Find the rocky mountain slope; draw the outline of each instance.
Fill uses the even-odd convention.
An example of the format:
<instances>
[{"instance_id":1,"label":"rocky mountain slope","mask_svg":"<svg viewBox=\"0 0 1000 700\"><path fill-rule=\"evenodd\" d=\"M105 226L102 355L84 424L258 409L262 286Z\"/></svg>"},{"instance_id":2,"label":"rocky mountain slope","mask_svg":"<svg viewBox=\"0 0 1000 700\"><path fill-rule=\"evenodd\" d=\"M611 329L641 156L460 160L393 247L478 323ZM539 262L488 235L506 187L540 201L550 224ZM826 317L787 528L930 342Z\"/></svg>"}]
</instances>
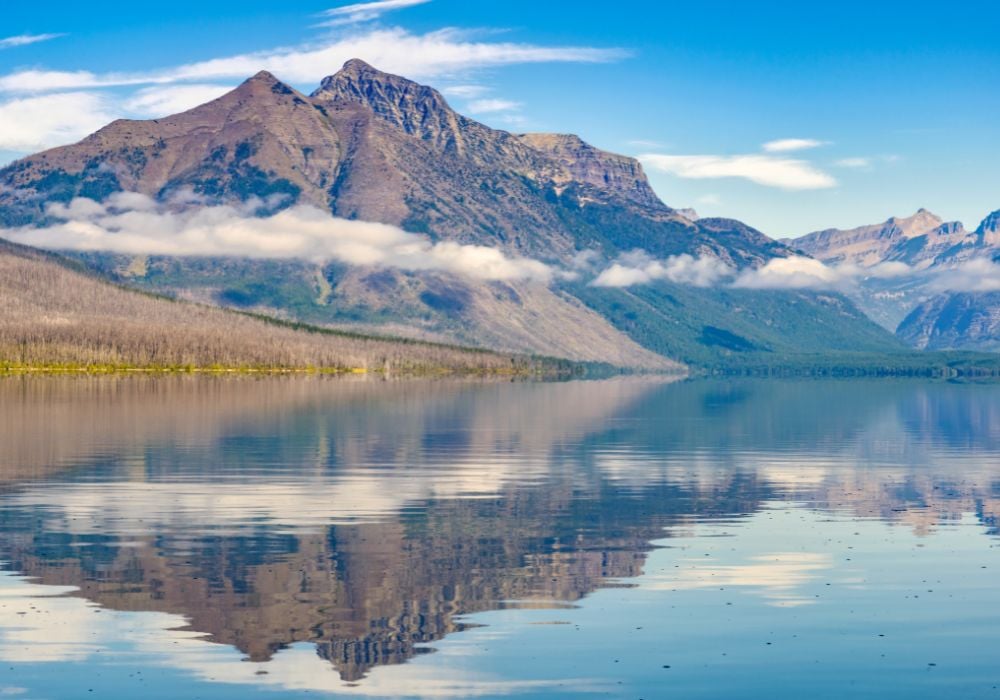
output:
<instances>
[{"instance_id":1,"label":"rocky mountain slope","mask_svg":"<svg viewBox=\"0 0 1000 700\"><path fill-rule=\"evenodd\" d=\"M937 295L918 305L901 323L897 331L898 336L911 345L920 349L933 350L956 349L986 351L1000 351L1000 292L974 293L963 292Z\"/></svg>"},{"instance_id":2,"label":"rocky mountain slope","mask_svg":"<svg viewBox=\"0 0 1000 700\"><path fill-rule=\"evenodd\" d=\"M953 236L955 241L961 240L966 232L959 222L944 223L937 215L921 208L911 217L893 217L882 223L863 226L847 230L829 229L808 234L800 238L784 241L793 247L824 262L833 264L850 263L865 267L888 261L898 261L913 264L929 264L935 255L950 247L949 238Z\"/></svg>"},{"instance_id":3,"label":"rocky mountain slope","mask_svg":"<svg viewBox=\"0 0 1000 700\"><path fill-rule=\"evenodd\" d=\"M582 253L605 264L622 254L639 248L656 259L679 254L714 257L735 268L758 266L793 251L741 222L677 212L658 200L637 160L600 150L569 134L514 134L492 128L454 112L438 91L352 60L307 97L264 71L218 99L178 115L147 121L118 120L78 143L37 154L0 170L0 225L29 232L58 222L51 203L83 198L105 200L115 192L141 193L173 213L221 203L252 203L256 215L266 216L294 204L312 205L343 219L389 223L433 241L477 245L543 261L564 272L575 269ZM643 328L660 323L657 309L644 302L634 323L617 319L613 289L604 298L578 274L576 279L482 281L450 273L300 260L264 260L233 257L149 256L77 251L76 258L114 280L159 293L327 326L384 333L640 367L675 368L663 355L675 344L651 341ZM700 317L717 303L716 289L690 289L684 305L670 312L706 351L716 353L715 331L747 336L716 318L710 324ZM839 328L848 344L853 336L872 346L869 324L841 305L805 294L788 302L827 328ZM768 324L784 329L780 342L748 342L761 353L812 346L796 324L770 314ZM873 345L893 346L892 338L884 334ZM674 297L664 292L655 303L669 305ZM778 297L771 308L780 316L783 302Z\"/></svg>"}]
</instances>

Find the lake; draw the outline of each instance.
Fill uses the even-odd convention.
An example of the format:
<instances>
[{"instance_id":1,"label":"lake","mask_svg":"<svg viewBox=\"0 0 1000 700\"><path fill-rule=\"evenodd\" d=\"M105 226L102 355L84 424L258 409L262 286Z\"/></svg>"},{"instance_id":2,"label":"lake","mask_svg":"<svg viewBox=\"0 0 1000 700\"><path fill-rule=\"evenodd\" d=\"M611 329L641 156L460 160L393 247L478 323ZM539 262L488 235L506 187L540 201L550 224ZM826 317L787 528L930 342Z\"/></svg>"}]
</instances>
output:
<instances>
[{"instance_id":1,"label":"lake","mask_svg":"<svg viewBox=\"0 0 1000 700\"><path fill-rule=\"evenodd\" d=\"M472 697L783 698L1000 698L1000 386L896 381L673 381L637 378L551 383L235 377L13 377L0 380L0 698Z\"/></svg>"}]
</instances>

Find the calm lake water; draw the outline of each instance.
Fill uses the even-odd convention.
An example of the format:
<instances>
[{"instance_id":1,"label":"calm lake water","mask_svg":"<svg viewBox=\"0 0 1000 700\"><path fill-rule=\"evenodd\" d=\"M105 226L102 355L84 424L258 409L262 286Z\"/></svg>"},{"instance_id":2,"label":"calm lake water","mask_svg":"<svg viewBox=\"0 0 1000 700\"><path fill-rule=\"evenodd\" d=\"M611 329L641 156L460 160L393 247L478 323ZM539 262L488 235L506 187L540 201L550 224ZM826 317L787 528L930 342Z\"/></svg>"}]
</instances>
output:
<instances>
[{"instance_id":1,"label":"calm lake water","mask_svg":"<svg viewBox=\"0 0 1000 700\"><path fill-rule=\"evenodd\" d=\"M542 384L299 379L140 378L11 378L0 380L0 698L473 697L780 698L1000 698L1000 386L894 382L666 381L638 379Z\"/></svg>"}]
</instances>

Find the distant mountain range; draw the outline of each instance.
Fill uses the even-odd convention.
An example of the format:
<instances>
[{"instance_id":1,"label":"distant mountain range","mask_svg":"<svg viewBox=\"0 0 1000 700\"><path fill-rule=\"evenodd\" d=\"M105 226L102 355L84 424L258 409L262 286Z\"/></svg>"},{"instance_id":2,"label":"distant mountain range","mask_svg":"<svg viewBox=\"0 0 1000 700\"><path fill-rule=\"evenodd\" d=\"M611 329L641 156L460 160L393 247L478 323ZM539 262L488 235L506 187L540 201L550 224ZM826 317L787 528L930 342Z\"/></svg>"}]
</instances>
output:
<instances>
[{"instance_id":1,"label":"distant mountain range","mask_svg":"<svg viewBox=\"0 0 1000 700\"><path fill-rule=\"evenodd\" d=\"M897 330L898 336L910 345L922 349L957 349L994 351L1000 348L1000 294L990 290L968 290L960 288L967 283L970 287L985 286L972 279L975 270L969 263L990 264L1000 260L1000 211L990 213L974 231L967 231L960 221L946 222L925 209L907 218L892 217L883 223L847 230L829 229L784 242L796 249L831 265L854 265L873 271L881 269L892 274L875 274L863 280L855 299L868 314L888 328ZM896 273L886 264L904 264L909 271ZM947 284L941 283L945 275L950 276Z\"/></svg>"},{"instance_id":2,"label":"distant mountain range","mask_svg":"<svg viewBox=\"0 0 1000 700\"><path fill-rule=\"evenodd\" d=\"M797 249L825 262L834 264L851 263L866 267L886 262L903 262L919 270L980 257L990 257L1000 252L1000 210L991 214L971 233L958 221L946 222L926 209L920 209L912 216L905 218L893 217L882 223L846 230L830 229L813 233L785 242Z\"/></svg>"},{"instance_id":3,"label":"distant mountain range","mask_svg":"<svg viewBox=\"0 0 1000 700\"><path fill-rule=\"evenodd\" d=\"M562 134L514 134L492 128L454 112L438 91L351 59L308 97L263 71L216 100L175 116L145 121L118 120L78 143L28 157L0 170L0 223L28 244L34 234L64 222L70 210L119 212L121 192L143 194L141 216L155 205L163 217L227 204L266 218L293 207L310 206L343 221L383 223L433 244L480 247L445 249L448 255L502 255L553 271L546 279L495 276L476 278L441 269L360 263L306 256L211 254L186 251L152 254L106 250L97 245L53 245L108 279L144 290L330 327L644 368L806 365L820 357L829 365L869 362L873 355L906 353L902 343L859 312L852 301L833 291L735 289L709 281L698 286L665 276L635 286L608 288L591 285L595 270L630 255L661 261L677 255L686 263L708 258L732 271L751 270L795 254L793 248L733 219L701 218L692 210L675 210L658 200L637 160L598 149L575 136ZM942 225L924 211L912 223L890 222L882 232L821 232L793 245L818 257L881 261ZM283 232L269 231L266 244L281 249Z\"/></svg>"}]
</instances>

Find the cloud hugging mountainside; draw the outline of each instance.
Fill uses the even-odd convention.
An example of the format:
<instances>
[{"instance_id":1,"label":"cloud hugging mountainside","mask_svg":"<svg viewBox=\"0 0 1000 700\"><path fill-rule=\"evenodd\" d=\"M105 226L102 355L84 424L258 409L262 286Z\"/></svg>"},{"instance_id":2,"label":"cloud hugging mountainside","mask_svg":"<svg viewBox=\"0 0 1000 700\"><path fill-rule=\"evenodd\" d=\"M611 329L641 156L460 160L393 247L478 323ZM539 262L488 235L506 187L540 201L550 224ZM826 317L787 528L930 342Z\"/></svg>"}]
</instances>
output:
<instances>
[{"instance_id":1,"label":"cloud hugging mountainside","mask_svg":"<svg viewBox=\"0 0 1000 700\"><path fill-rule=\"evenodd\" d=\"M438 91L351 59L308 97L263 71L220 98L178 115L147 121L118 120L80 142L23 159L0 171L0 235L27 244L68 251L112 279L189 299L249 309L303 321L634 366L667 366L669 358L687 363L794 353L898 351L899 345L834 292L762 290L753 270L782 271L768 264L793 255L790 248L735 220L697 219L661 203L636 160L602 151L569 134L515 134L490 128L453 111ZM655 286L660 298L640 300L636 283Z\"/></svg>"}]
</instances>

